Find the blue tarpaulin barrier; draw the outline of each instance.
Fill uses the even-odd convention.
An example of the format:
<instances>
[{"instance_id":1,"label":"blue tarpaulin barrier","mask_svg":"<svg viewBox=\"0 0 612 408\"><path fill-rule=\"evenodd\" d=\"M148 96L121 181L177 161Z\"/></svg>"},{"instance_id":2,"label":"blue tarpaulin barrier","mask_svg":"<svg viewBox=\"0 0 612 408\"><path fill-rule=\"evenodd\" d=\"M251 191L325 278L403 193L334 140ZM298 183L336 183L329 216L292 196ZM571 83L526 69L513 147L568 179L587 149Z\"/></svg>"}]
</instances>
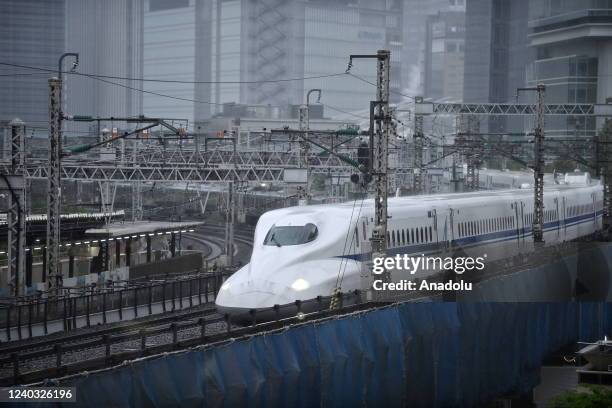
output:
<instances>
[{"instance_id":1,"label":"blue tarpaulin barrier","mask_svg":"<svg viewBox=\"0 0 612 408\"><path fill-rule=\"evenodd\" d=\"M403 304L302 325L217 346L184 351L136 361L120 367L64 380L59 385L77 387L77 405L105 407L147 406L160 407L178 406L243 407L310 407L383 406L387 407L476 406L502 395L520 395L532 389L539 382L539 367L544 357L566 345L578 340L596 340L612 332L612 303L451 303L425 302Z\"/></svg>"}]
</instances>

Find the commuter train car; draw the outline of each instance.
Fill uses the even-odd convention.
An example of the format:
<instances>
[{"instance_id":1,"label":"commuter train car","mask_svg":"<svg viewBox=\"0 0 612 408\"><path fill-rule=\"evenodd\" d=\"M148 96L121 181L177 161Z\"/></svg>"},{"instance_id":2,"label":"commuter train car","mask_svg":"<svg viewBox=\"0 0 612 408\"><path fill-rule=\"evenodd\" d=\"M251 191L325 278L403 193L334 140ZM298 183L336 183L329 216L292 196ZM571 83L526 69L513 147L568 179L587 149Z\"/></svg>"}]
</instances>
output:
<instances>
[{"instance_id":1,"label":"commuter train car","mask_svg":"<svg viewBox=\"0 0 612 408\"><path fill-rule=\"evenodd\" d=\"M243 313L251 309L262 309L333 294L339 274L343 276L341 290L345 292L361 288L360 274L363 260L369 256L368 241L372 234L374 205L372 198L337 204L293 207L271 211L261 216L255 230L253 250L250 262L226 280L220 289L216 302L218 310L225 313ZM533 219L533 188L518 189L389 198L388 211L387 255L406 254L414 256L448 253L450 248L461 248L466 256L479 257L487 253L487 262L533 251L532 223ZM602 228L603 188L599 182L593 183L586 177L566 176L566 184L551 184L544 188L544 242L548 246L589 236ZM421 278L432 271L417 271L414 276Z\"/></svg>"}]
</instances>

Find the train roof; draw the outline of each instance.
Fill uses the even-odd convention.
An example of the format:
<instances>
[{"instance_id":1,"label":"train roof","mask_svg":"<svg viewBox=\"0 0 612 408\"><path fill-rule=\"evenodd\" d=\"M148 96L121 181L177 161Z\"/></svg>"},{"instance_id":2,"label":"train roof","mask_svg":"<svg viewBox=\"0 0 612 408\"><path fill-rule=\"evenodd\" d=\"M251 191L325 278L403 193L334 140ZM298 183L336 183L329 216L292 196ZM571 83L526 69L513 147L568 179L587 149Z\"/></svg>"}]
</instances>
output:
<instances>
[{"instance_id":1,"label":"train roof","mask_svg":"<svg viewBox=\"0 0 612 408\"><path fill-rule=\"evenodd\" d=\"M412 204L416 207L430 207L436 204L442 204L447 201L452 200L461 200L461 204L466 204L472 202L484 203L498 200L508 198L509 196L525 198L524 197L533 197L533 188L526 189L514 189L492 190L469 192L420 195L400 197L390 197L388 203L389 207L394 207L400 205ZM306 215L321 211L345 213L347 210L352 211L354 207L356 212L365 208L372 209L374 205L374 198L368 198L361 203L360 199L347 201L342 203L332 204L323 204L304 206L297 206L274 210L271 212L279 212L294 215ZM602 188L600 183L593 183L588 185L564 184L558 184L545 186L544 190L545 194L573 190L578 191L582 189L592 189L598 187Z\"/></svg>"}]
</instances>

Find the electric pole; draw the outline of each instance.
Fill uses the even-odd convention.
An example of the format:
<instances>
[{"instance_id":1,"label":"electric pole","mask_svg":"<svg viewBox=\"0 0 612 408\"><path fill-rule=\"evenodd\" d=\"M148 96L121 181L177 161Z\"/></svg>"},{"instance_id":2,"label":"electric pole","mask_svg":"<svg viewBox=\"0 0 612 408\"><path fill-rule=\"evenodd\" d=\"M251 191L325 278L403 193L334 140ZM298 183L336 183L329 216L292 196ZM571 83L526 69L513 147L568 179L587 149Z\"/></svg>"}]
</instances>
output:
<instances>
[{"instance_id":1,"label":"electric pole","mask_svg":"<svg viewBox=\"0 0 612 408\"><path fill-rule=\"evenodd\" d=\"M307 205L308 197L308 188L307 188L309 179L308 174L308 155L309 145L306 141L308 137L308 132L309 110L308 105L299 105L299 128L302 137L300 137L298 141L299 147L299 163L300 169L303 165L306 171L306 184L305 188L298 187L297 191L298 205Z\"/></svg>"},{"instance_id":2,"label":"electric pole","mask_svg":"<svg viewBox=\"0 0 612 408\"><path fill-rule=\"evenodd\" d=\"M372 259L386 257L387 243L387 225L388 217L387 210L388 188L388 143L391 127L391 117L389 103L390 69L390 50L380 50L374 55L351 55L347 72L352 65L352 60L360 58L374 58L377 62L377 87L376 100L373 104L373 113L371 129L370 142L372 173L375 189L375 217L371 240L372 244ZM382 280L388 282L391 277L389 271L381 275ZM376 275L371 274L372 284ZM380 297L383 293L378 293L376 297ZM370 294L367 299L371 299Z\"/></svg>"},{"instance_id":3,"label":"electric pole","mask_svg":"<svg viewBox=\"0 0 612 408\"><path fill-rule=\"evenodd\" d=\"M50 92L49 155L47 210L46 262L47 268L47 276L49 284L49 289L51 293L55 292L58 286L60 261L59 256L60 234L60 214L61 186L61 129L62 123L61 100L61 79L52 77L49 81Z\"/></svg>"},{"instance_id":4,"label":"electric pole","mask_svg":"<svg viewBox=\"0 0 612 408\"><path fill-rule=\"evenodd\" d=\"M533 166L534 176L534 213L532 226L534 243L539 244L543 243L543 215L544 205L543 196L544 182L543 180L544 174L544 101L545 85L539 83L536 87L524 88L517 88L517 95L521 91L535 91L537 94L537 100L535 108L535 116L536 122L534 132L534 162Z\"/></svg>"},{"instance_id":5,"label":"electric pole","mask_svg":"<svg viewBox=\"0 0 612 408\"><path fill-rule=\"evenodd\" d=\"M50 293L57 292L58 283L61 278L59 253L60 241L61 193L61 135L63 114L62 109L62 98L61 94L62 84L62 63L65 57L71 56L75 58L73 69L78 65L79 57L78 53L64 53L59 59L57 77L49 79L50 94L49 111L49 143L47 212L46 261Z\"/></svg>"},{"instance_id":6,"label":"electric pole","mask_svg":"<svg viewBox=\"0 0 612 408\"><path fill-rule=\"evenodd\" d=\"M477 138L480 132L480 124L478 118L474 115L459 115L457 121L458 133L455 145L461 149L465 158L467 170L464 179L464 186L467 191L475 191L479 189L479 170L481 155L481 143Z\"/></svg>"},{"instance_id":7,"label":"electric pole","mask_svg":"<svg viewBox=\"0 0 612 408\"><path fill-rule=\"evenodd\" d=\"M424 146L423 123L423 115L419 114L415 112L414 117L413 146L414 144L413 187L414 194L419 194L423 193L423 150ZM415 97L415 103L423 103L423 98L421 97Z\"/></svg>"},{"instance_id":8,"label":"electric pole","mask_svg":"<svg viewBox=\"0 0 612 408\"><path fill-rule=\"evenodd\" d=\"M8 237L8 264L9 282L13 287L13 295L18 296L25 294L26 281L25 276L26 219L26 182L23 170L25 157L25 124L18 118L9 123L11 139L10 151L11 155L11 170L9 175L3 175L2 180L5 185L1 189L8 192L8 210L7 215Z\"/></svg>"},{"instance_id":9,"label":"electric pole","mask_svg":"<svg viewBox=\"0 0 612 408\"><path fill-rule=\"evenodd\" d=\"M225 253L227 262L227 266L233 265L233 253L234 233L235 211L235 190L235 182L231 180L228 184L228 192L226 206L226 214L225 237Z\"/></svg>"}]
</instances>

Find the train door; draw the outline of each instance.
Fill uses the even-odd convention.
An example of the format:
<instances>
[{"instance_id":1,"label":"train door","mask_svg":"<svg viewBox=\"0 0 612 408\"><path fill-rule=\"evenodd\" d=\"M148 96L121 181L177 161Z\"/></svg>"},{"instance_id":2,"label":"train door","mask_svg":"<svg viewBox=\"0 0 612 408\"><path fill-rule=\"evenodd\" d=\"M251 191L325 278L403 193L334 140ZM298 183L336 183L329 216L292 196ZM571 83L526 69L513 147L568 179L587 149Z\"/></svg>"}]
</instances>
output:
<instances>
[{"instance_id":1,"label":"train door","mask_svg":"<svg viewBox=\"0 0 612 408\"><path fill-rule=\"evenodd\" d=\"M516 229L515 227L516 232L517 244L520 248L521 240L521 221L519 211L519 202L514 201L516 202L513 203L513 207L515 214L515 223Z\"/></svg>"},{"instance_id":2,"label":"train door","mask_svg":"<svg viewBox=\"0 0 612 408\"><path fill-rule=\"evenodd\" d=\"M362 242L368 242L370 236L369 232L369 228L368 217L366 216L362 216L359 218L358 225L358 235L359 235L358 239Z\"/></svg>"},{"instance_id":3,"label":"train door","mask_svg":"<svg viewBox=\"0 0 612 408\"><path fill-rule=\"evenodd\" d=\"M597 223L596 201L596 194L594 191L592 194L591 192L592 204L591 202L592 207L593 221L593 232L597 231L598 228Z\"/></svg>"},{"instance_id":4,"label":"train door","mask_svg":"<svg viewBox=\"0 0 612 408\"><path fill-rule=\"evenodd\" d=\"M555 208L555 213L557 216L556 225L557 223L557 241L560 242L561 240L560 218L559 215L559 204L558 197L556 197L554 198Z\"/></svg>"},{"instance_id":5,"label":"train door","mask_svg":"<svg viewBox=\"0 0 612 408\"><path fill-rule=\"evenodd\" d=\"M519 235L520 247L524 247L525 244L526 226L524 210L524 203L520 200L518 211L519 209L518 218L519 216L520 233Z\"/></svg>"},{"instance_id":6,"label":"train door","mask_svg":"<svg viewBox=\"0 0 612 408\"><path fill-rule=\"evenodd\" d=\"M432 220L432 224L433 232L435 235L435 240L436 246L438 250L442 249L442 244L440 240L438 229L438 220L437 213L436 209L433 209L429 211L429 216ZM430 239L434 239L434 237L430 237Z\"/></svg>"},{"instance_id":7,"label":"train door","mask_svg":"<svg viewBox=\"0 0 612 408\"><path fill-rule=\"evenodd\" d=\"M562 198L561 212L560 217L560 225L562 221L563 226L562 231L562 241L566 241L567 239L567 225L566 214L567 216L566 207L566 198L564 195Z\"/></svg>"},{"instance_id":8,"label":"train door","mask_svg":"<svg viewBox=\"0 0 612 408\"><path fill-rule=\"evenodd\" d=\"M454 208L449 208L447 217L445 217L443 235L443 239L445 243L446 250L452 250L454 243L455 239L454 222Z\"/></svg>"}]
</instances>

